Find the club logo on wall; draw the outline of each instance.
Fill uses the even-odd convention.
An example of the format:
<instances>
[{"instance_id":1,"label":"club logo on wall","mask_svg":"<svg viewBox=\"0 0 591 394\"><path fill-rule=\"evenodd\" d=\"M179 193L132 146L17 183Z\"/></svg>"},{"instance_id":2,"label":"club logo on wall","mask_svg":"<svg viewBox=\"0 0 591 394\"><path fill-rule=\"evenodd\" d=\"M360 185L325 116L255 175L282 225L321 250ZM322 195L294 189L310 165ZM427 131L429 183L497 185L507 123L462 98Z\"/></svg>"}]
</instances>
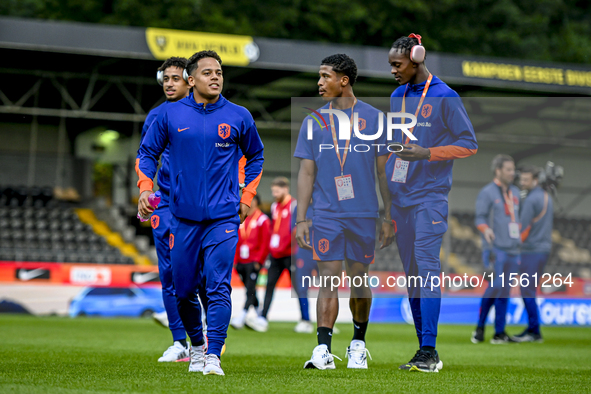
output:
<instances>
[{"instance_id":1,"label":"club logo on wall","mask_svg":"<svg viewBox=\"0 0 591 394\"><path fill-rule=\"evenodd\" d=\"M158 35L160 36L156 36L156 43L162 52L163 51L165 50L167 44L167 40L166 36Z\"/></svg>"},{"instance_id":2,"label":"club logo on wall","mask_svg":"<svg viewBox=\"0 0 591 394\"><path fill-rule=\"evenodd\" d=\"M15 278L21 281L26 281L42 279L46 280L50 279L50 271L47 269L26 269L22 268L15 271Z\"/></svg>"}]
</instances>

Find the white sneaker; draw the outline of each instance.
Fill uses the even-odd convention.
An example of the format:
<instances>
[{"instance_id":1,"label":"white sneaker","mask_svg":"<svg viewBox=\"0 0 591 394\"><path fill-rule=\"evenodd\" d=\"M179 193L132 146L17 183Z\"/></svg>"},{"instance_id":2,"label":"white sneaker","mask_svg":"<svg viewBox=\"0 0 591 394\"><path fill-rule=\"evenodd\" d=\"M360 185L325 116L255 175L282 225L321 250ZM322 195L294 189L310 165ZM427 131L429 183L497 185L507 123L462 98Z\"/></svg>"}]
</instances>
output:
<instances>
[{"instance_id":1,"label":"white sneaker","mask_svg":"<svg viewBox=\"0 0 591 394\"><path fill-rule=\"evenodd\" d=\"M207 354L205 357L205 365L203 369L203 374L206 375L225 375L221 367L221 364L219 359L216 355L212 354Z\"/></svg>"},{"instance_id":2,"label":"white sneaker","mask_svg":"<svg viewBox=\"0 0 591 394\"><path fill-rule=\"evenodd\" d=\"M169 326L169 324L168 317L166 311L162 311L164 312L156 313L152 313L152 317L156 323L166 328L170 327Z\"/></svg>"},{"instance_id":3,"label":"white sneaker","mask_svg":"<svg viewBox=\"0 0 591 394\"><path fill-rule=\"evenodd\" d=\"M174 362L181 359L188 357L189 353L189 348L183 346L179 341L175 341L173 345L168 348L158 360L158 362Z\"/></svg>"},{"instance_id":4,"label":"white sneaker","mask_svg":"<svg viewBox=\"0 0 591 394\"><path fill-rule=\"evenodd\" d=\"M297 333L312 333L313 331L313 326L310 321L306 321L302 320L295 326L294 331Z\"/></svg>"},{"instance_id":5,"label":"white sneaker","mask_svg":"<svg viewBox=\"0 0 591 394\"><path fill-rule=\"evenodd\" d=\"M231 319L230 326L233 328L238 330L243 328L245 324L246 317L246 313L243 313L246 311L243 311L237 316Z\"/></svg>"},{"instance_id":6,"label":"white sneaker","mask_svg":"<svg viewBox=\"0 0 591 394\"><path fill-rule=\"evenodd\" d=\"M371 360L371 356L369 352L365 347L365 342L360 340L352 340L350 345L347 349L346 354L346 358L348 358L348 363L347 368L360 369L368 369L367 359L368 354Z\"/></svg>"},{"instance_id":7,"label":"white sneaker","mask_svg":"<svg viewBox=\"0 0 591 394\"><path fill-rule=\"evenodd\" d=\"M245 323L246 327L258 332L266 332L268 329L268 323L267 319L261 316L253 317L251 316L246 319Z\"/></svg>"},{"instance_id":8,"label":"white sneaker","mask_svg":"<svg viewBox=\"0 0 591 394\"><path fill-rule=\"evenodd\" d=\"M189 372L200 372L204 371L205 357L206 345L202 345L200 346L191 346L190 355L190 359Z\"/></svg>"},{"instance_id":9,"label":"white sneaker","mask_svg":"<svg viewBox=\"0 0 591 394\"><path fill-rule=\"evenodd\" d=\"M313 353L311 359L307 361L304 365L304 369L318 369L322 370L329 369L335 369L334 358L336 358L342 361L340 358L332 354L328 350L327 345L319 345L314 348Z\"/></svg>"}]
</instances>

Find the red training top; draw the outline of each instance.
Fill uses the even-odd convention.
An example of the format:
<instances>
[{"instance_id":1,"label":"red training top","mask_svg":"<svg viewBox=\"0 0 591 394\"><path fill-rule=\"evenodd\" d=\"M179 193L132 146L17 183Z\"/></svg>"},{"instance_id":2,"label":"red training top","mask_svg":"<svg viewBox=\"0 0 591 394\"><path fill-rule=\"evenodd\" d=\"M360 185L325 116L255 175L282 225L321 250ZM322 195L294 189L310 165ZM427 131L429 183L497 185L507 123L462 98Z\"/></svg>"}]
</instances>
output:
<instances>
[{"instance_id":1,"label":"red training top","mask_svg":"<svg viewBox=\"0 0 591 394\"><path fill-rule=\"evenodd\" d=\"M239 228L239 238L236 250L235 262L241 264L256 262L263 265L269 253L269 245L271 234L271 225L269 217L263 213L260 209L257 209L253 215L246 218Z\"/></svg>"},{"instance_id":2,"label":"red training top","mask_svg":"<svg viewBox=\"0 0 591 394\"><path fill-rule=\"evenodd\" d=\"M272 257L277 258L291 256L292 252L291 248L292 242L291 230L292 228L292 206L295 206L295 202L289 194L282 203L274 203L271 208L273 222L272 229L272 233L270 241L270 249Z\"/></svg>"}]
</instances>

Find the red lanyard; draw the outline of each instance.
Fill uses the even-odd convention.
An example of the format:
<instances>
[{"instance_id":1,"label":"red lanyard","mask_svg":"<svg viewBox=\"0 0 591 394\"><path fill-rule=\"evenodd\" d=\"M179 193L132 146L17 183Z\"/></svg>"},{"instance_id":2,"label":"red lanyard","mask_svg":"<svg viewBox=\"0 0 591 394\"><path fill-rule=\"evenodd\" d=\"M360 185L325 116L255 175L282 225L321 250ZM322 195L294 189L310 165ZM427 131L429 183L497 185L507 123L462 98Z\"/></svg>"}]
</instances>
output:
<instances>
[{"instance_id":1,"label":"red lanyard","mask_svg":"<svg viewBox=\"0 0 591 394\"><path fill-rule=\"evenodd\" d=\"M511 222L516 222L515 217L514 207L513 196L512 192L508 186L507 193L503 193L502 184L496 178L494 181L495 183L499 188L503 197L505 203L504 207L505 209L505 213L511 217Z\"/></svg>"},{"instance_id":2,"label":"red lanyard","mask_svg":"<svg viewBox=\"0 0 591 394\"><path fill-rule=\"evenodd\" d=\"M344 174L344 166L348 153L351 137L346 142L342 160L339 152L337 135L336 134L334 122L333 115L334 114L330 113L330 123L332 134L333 141L335 148L336 154L340 164L341 170L341 176L345 175ZM351 128L350 133L352 133L353 129L354 107L357 102L356 97L351 110L350 126ZM329 109L332 109L332 101L329 106Z\"/></svg>"},{"instance_id":3,"label":"red lanyard","mask_svg":"<svg viewBox=\"0 0 591 394\"><path fill-rule=\"evenodd\" d=\"M415 118L419 119L418 118L418 115L429 88L432 80L432 74L430 73L429 75L426 83L419 103L416 110L415 114ZM408 84L407 83L405 90L402 100L402 111L404 114L405 110L405 96L408 88ZM409 144L410 139L407 135L407 138L405 144ZM411 134L413 133L414 127L409 130ZM404 122L402 123L405 123L405 118L403 118Z\"/></svg>"},{"instance_id":4,"label":"red lanyard","mask_svg":"<svg viewBox=\"0 0 591 394\"><path fill-rule=\"evenodd\" d=\"M253 227L251 224L256 222L262 213L260 209L258 209L252 217L251 216L247 225L245 221L239 228L240 234L243 240L245 240L249 238L251 232Z\"/></svg>"},{"instance_id":5,"label":"red lanyard","mask_svg":"<svg viewBox=\"0 0 591 394\"><path fill-rule=\"evenodd\" d=\"M275 220L274 225L273 234L277 234L279 230L282 217L282 212L281 212L285 206L291 203L291 197L290 195L284 205L283 203L280 208L280 203L277 203L275 211L277 217Z\"/></svg>"}]
</instances>

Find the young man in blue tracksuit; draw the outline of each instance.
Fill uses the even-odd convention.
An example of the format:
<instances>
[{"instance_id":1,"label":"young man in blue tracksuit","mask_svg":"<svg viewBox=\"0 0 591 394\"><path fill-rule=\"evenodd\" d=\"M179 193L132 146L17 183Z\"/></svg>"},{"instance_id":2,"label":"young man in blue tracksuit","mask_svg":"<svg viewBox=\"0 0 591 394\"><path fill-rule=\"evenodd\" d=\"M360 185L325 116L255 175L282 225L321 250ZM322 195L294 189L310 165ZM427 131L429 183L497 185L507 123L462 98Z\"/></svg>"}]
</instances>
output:
<instances>
[{"instance_id":1,"label":"young man in blue tracksuit","mask_svg":"<svg viewBox=\"0 0 591 394\"><path fill-rule=\"evenodd\" d=\"M391 98L391 112L404 112L412 114L417 118L417 125L409 131L416 140L411 140L410 136L399 129L393 131L394 142L404 143L404 149L390 157L386 165L388 184L392 197L391 215L395 225L397 244L406 275L420 279L409 282L409 300L420 348L409 362L400 366L402 370L429 372L438 372L443 365L435 348L441 301L441 288L432 285L432 278L441 274L441 266L439 258L443 235L447 229L448 205L448 194L451 189L453 160L474 155L478 147L473 128L459 95L438 78L430 73L424 63L425 51L421 44L421 37L413 33L409 37L401 37L393 43L388 56L392 74L401 86L394 91Z\"/></svg>"},{"instance_id":2,"label":"young man in blue tracksuit","mask_svg":"<svg viewBox=\"0 0 591 394\"><path fill-rule=\"evenodd\" d=\"M162 166L158 172L158 184L161 195L161 201L157 209L150 218L153 231L154 241L158 257L158 266L162 289L163 302L165 307L168 325L173 337L173 343L157 361L162 362L173 362L189 356L189 350L186 339L186 333L179 315L175 291L172 278L172 271L168 241L170 230L170 221L169 198L170 190L169 167L169 147L167 146L162 154L161 159ZM157 81L163 88L166 98L165 102L149 112L142 128L141 141L145 138L146 132L159 113L168 105L186 97L189 93L191 87L183 77L183 73L187 63L187 58L171 57L164 62L158 69L157 76ZM138 170L139 154L136 160L136 173Z\"/></svg>"},{"instance_id":3,"label":"young man in blue tracksuit","mask_svg":"<svg viewBox=\"0 0 591 394\"><path fill-rule=\"evenodd\" d=\"M501 344L515 341L505 333L506 314L511 288L510 276L516 277L518 272L521 237L520 233L519 200L519 189L512 184L515 176L515 167L513 159L509 155L500 154L493 159L492 168L495 178L481 190L476 200L475 225L482 234L483 256L484 265L488 268L492 252L494 256L494 272L495 276L483 295L477 327L473 333L471 339L474 344L484 341L484 329L487 316L493 304L495 305L495 334L491 340L491 344Z\"/></svg>"},{"instance_id":4,"label":"young man in blue tracksuit","mask_svg":"<svg viewBox=\"0 0 591 394\"><path fill-rule=\"evenodd\" d=\"M552 246L553 208L553 200L545 190L538 185L539 169L533 166L526 166L521 169L519 178L521 189L527 191L527 196L522 200L520 212L521 228L521 257L520 272L529 282L527 286L521 286L521 292L528 317L528 327L520 334L513 337L517 342L542 342L542 337L540 331L539 311L536 301L536 282L540 283Z\"/></svg>"},{"instance_id":5,"label":"young man in blue tracksuit","mask_svg":"<svg viewBox=\"0 0 591 394\"><path fill-rule=\"evenodd\" d=\"M205 374L224 375L219 359L226 336L231 314L230 283L237 240L238 225L243 221L262 175L263 146L252 117L248 110L230 102L221 95L223 80L220 57L213 51L201 51L191 56L187 65L188 81L194 86L192 94L176 103L170 104L158 116L148 131L139 151L140 199L138 206L141 215L149 215L152 209L148 201L159 155L170 145L170 185L171 232L169 239L174 281L181 319L192 343L189 371L201 371ZM206 349L203 334L198 293L207 300L208 345ZM238 163L243 153L246 158L244 187L240 198Z\"/></svg>"}]
</instances>

